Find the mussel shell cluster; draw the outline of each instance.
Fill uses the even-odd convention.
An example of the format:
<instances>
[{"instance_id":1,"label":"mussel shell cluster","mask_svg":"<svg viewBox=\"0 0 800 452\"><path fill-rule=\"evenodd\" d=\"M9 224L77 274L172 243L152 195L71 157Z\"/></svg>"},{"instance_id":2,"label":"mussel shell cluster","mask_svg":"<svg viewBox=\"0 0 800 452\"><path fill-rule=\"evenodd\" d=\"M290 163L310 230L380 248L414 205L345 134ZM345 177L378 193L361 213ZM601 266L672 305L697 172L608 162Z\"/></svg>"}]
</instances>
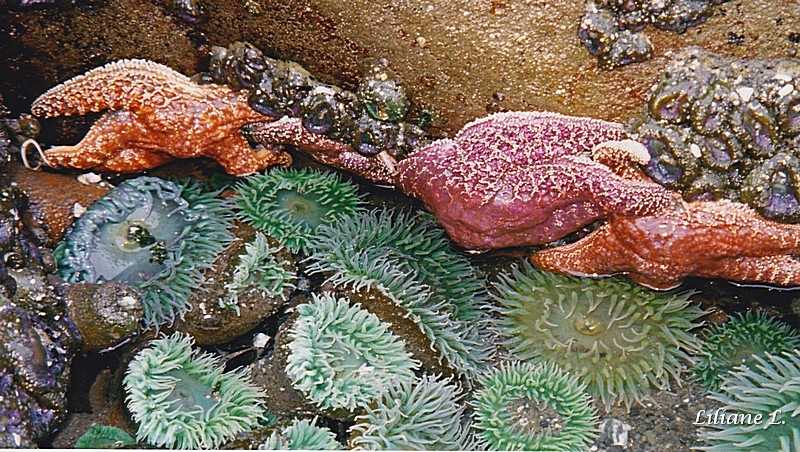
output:
<instances>
[{"instance_id":1,"label":"mussel shell cluster","mask_svg":"<svg viewBox=\"0 0 800 452\"><path fill-rule=\"evenodd\" d=\"M578 29L579 40L590 52L598 58L598 65L605 70L647 60L652 56L652 44L642 30L647 26L683 33L686 29L703 21L711 14L712 6L722 3L728 0L665 0L656 2L648 0L597 0L587 2L585 14Z\"/></svg>"},{"instance_id":2,"label":"mussel shell cluster","mask_svg":"<svg viewBox=\"0 0 800 452\"><path fill-rule=\"evenodd\" d=\"M726 59L694 47L676 56L650 94L645 115L631 126L633 135L647 147L652 158L646 170L653 179L665 186L681 191L686 200L717 199L724 198L745 202L766 217L785 222L800 222L800 60L752 60Z\"/></svg>"},{"instance_id":3,"label":"mussel shell cluster","mask_svg":"<svg viewBox=\"0 0 800 452\"><path fill-rule=\"evenodd\" d=\"M406 86L383 58L366 61L362 71L363 77L355 92L318 81L298 63L273 59L265 56L260 50L248 43L237 42L227 47L214 47L211 54L210 71L205 77L214 83L227 84L232 90L248 90L248 102L253 109L269 117L278 118L285 116L301 118L303 126L310 131L350 145L361 154L372 156L384 151L398 159L427 140L425 132L415 125L404 121L409 111L409 94Z\"/></svg>"}]
</instances>

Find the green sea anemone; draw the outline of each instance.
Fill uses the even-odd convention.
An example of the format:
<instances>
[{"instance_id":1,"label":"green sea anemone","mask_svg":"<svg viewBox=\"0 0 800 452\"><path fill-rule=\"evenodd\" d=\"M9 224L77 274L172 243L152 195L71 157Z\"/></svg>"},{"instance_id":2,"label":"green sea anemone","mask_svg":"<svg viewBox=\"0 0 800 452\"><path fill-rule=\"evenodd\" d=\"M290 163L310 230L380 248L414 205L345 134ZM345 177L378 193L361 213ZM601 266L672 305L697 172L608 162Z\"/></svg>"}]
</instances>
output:
<instances>
[{"instance_id":1,"label":"green sea anemone","mask_svg":"<svg viewBox=\"0 0 800 452\"><path fill-rule=\"evenodd\" d=\"M779 356L766 353L764 357L754 355L752 366L740 366L737 372L729 374L723 379L720 392L710 397L724 404L724 408L710 413L698 414L698 421L707 423L709 428L701 432L700 437L710 445L700 449L708 451L771 451L791 452L800 450L800 350L795 350ZM712 416L711 421L705 416Z\"/></svg>"},{"instance_id":2,"label":"green sea anemone","mask_svg":"<svg viewBox=\"0 0 800 452\"><path fill-rule=\"evenodd\" d=\"M368 407L364 415L356 417L356 423L351 429L351 444L355 449L378 450L475 450L475 444L468 425L463 418L466 405L461 402L462 390L445 379L439 379L430 375L418 379L405 381L386 390L376 402Z\"/></svg>"},{"instance_id":3,"label":"green sea anemone","mask_svg":"<svg viewBox=\"0 0 800 452\"><path fill-rule=\"evenodd\" d=\"M186 299L202 283L205 270L211 266L216 256L226 248L233 238L229 230L232 220L227 202L216 198L217 192L204 192L198 183L193 181L177 183L144 176L123 182L90 207L74 224L73 228L58 246L55 253L61 276L68 282L99 283L105 281L117 281L127 284L141 293L146 326L157 328L160 324L172 321L188 309Z\"/></svg>"},{"instance_id":4,"label":"green sea anemone","mask_svg":"<svg viewBox=\"0 0 800 452\"><path fill-rule=\"evenodd\" d=\"M702 336L704 340L700 353L696 356L697 362L693 372L708 391L718 391L723 378L728 372L741 365L749 367L753 362L753 356L769 353L774 355L800 347L800 337L791 326L770 317L762 312L756 313L749 312L734 316L726 323L709 327Z\"/></svg>"},{"instance_id":5,"label":"green sea anemone","mask_svg":"<svg viewBox=\"0 0 800 452\"><path fill-rule=\"evenodd\" d=\"M291 425L282 430L280 434L276 432L271 435L264 443L259 446L259 450L343 450L342 445L336 441L335 434L330 429L316 426L316 417L312 420L294 420Z\"/></svg>"},{"instance_id":6,"label":"green sea anemone","mask_svg":"<svg viewBox=\"0 0 800 452\"><path fill-rule=\"evenodd\" d=\"M123 382L127 396L126 401L133 418L138 424L137 439L159 447L185 449L216 448L235 437L239 433L248 431L268 419L263 404L264 394L249 383L245 372L224 372L224 365L215 357L206 353L192 351L194 340L189 336L176 333L171 336L153 341L149 347L139 352L130 363Z\"/></svg>"},{"instance_id":7,"label":"green sea anemone","mask_svg":"<svg viewBox=\"0 0 800 452\"><path fill-rule=\"evenodd\" d=\"M492 355L492 340L487 333L485 309L487 298L484 282L475 276L475 270L464 256L454 252L442 229L437 227L429 220L405 212L393 215L391 211L374 211L340 219L332 225L321 227L319 237L313 245L308 270L312 273L324 273L335 286L346 287L356 291L364 289L377 289L406 312L406 316L413 320L427 337L442 362L470 378L476 375Z\"/></svg>"},{"instance_id":8,"label":"green sea anemone","mask_svg":"<svg viewBox=\"0 0 800 452\"><path fill-rule=\"evenodd\" d=\"M75 449L114 449L130 447L136 445L136 441L126 432L119 428L111 426L94 424L82 435L78 439L75 444Z\"/></svg>"},{"instance_id":9,"label":"green sea anemone","mask_svg":"<svg viewBox=\"0 0 800 452\"><path fill-rule=\"evenodd\" d=\"M500 314L498 325L506 347L518 359L533 362L549 361L555 363L564 371L576 375L585 382L590 393L601 400L607 411L615 401L621 401L629 408L632 402L640 402L650 394L651 388L668 389L670 376L679 382L692 353L697 353L700 342L690 331L700 325L696 322L705 312L689 303L690 293L660 292L650 291L626 280L617 278L587 279L558 275L536 270L526 261L522 269L515 268L511 276L503 275L495 287Z\"/></svg>"},{"instance_id":10,"label":"green sea anemone","mask_svg":"<svg viewBox=\"0 0 800 452\"><path fill-rule=\"evenodd\" d=\"M296 278L296 274L285 266L276 256L280 249L271 247L266 236L262 232L257 232L252 242L245 244L245 253L239 256L239 261L234 270L231 280L224 285L228 295L227 299L220 300L221 305L231 307L238 310L238 295L249 288L256 287L267 297L279 297L286 300L288 290L296 287L293 282Z\"/></svg>"},{"instance_id":11,"label":"green sea anemone","mask_svg":"<svg viewBox=\"0 0 800 452\"><path fill-rule=\"evenodd\" d=\"M352 307L345 298L335 298L329 294L317 295L312 293L312 302L297 306L297 317L289 333L289 355L287 359L286 373L293 380L295 388L301 391L313 402L323 408L344 408L350 410L367 405L376 399L381 390L398 382L411 380L414 376L414 371L419 365L404 348L404 343L389 331L389 324L382 322L374 315L356 305Z\"/></svg>"},{"instance_id":12,"label":"green sea anemone","mask_svg":"<svg viewBox=\"0 0 800 452\"><path fill-rule=\"evenodd\" d=\"M284 169L278 168L265 173L248 177L237 186L238 195L237 202L240 218L249 224L264 231L292 252L306 251L320 226L330 224L340 217L354 215L360 208L363 199L357 193L357 186L349 182L342 181L337 175L309 169Z\"/></svg>"},{"instance_id":13,"label":"green sea anemone","mask_svg":"<svg viewBox=\"0 0 800 452\"><path fill-rule=\"evenodd\" d=\"M537 450L560 451L585 450L597 435L597 417L590 397L585 391L585 384L579 382L577 377L566 374L553 364L545 363L536 365L522 362L503 363L480 379L481 390L476 394L473 403L475 410L475 426L479 441L490 450Z\"/></svg>"}]
</instances>

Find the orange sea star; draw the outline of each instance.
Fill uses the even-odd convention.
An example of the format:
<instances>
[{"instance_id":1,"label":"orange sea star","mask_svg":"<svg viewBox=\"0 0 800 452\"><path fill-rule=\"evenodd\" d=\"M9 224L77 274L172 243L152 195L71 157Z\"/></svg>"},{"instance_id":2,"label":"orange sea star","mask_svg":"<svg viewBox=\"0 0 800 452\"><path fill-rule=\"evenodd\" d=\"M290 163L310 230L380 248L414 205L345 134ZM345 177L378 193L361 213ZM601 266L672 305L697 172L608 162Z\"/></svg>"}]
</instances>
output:
<instances>
[{"instance_id":1,"label":"orange sea star","mask_svg":"<svg viewBox=\"0 0 800 452\"><path fill-rule=\"evenodd\" d=\"M562 273L585 276L597 276L625 274L638 283L651 288L664 290L676 287L688 276L714 277L740 281L760 282L784 286L800 285L800 261L791 255L800 253L800 225L785 224L765 219L746 205L725 200L676 204L675 208L670 208L651 214L633 217L613 216L599 229L577 242L537 252L531 256L531 262L539 268Z\"/></svg>"},{"instance_id":2,"label":"orange sea star","mask_svg":"<svg viewBox=\"0 0 800 452\"><path fill-rule=\"evenodd\" d=\"M224 86L198 84L166 66L146 60L120 60L92 70L69 80L49 90L33 102L31 110L34 115L42 117L79 114L109 110L91 128L83 140L73 146L57 146L46 151L45 155L51 165L75 168L125 172L136 172L154 167L176 158L209 157L215 160L230 174L241 176L255 172L274 164L289 165L292 159L289 155L273 147L262 150L253 150L239 132L238 128L248 122L264 121L266 117L252 110L246 102L246 93L235 92Z\"/></svg>"}]
</instances>

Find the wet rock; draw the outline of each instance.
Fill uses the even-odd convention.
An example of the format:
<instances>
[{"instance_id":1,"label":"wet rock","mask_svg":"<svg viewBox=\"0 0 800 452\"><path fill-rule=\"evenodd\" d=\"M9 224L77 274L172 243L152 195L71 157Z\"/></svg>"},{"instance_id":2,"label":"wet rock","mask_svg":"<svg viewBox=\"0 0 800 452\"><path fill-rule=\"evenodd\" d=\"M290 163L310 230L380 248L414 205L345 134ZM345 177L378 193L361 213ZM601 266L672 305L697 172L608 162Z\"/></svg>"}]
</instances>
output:
<instances>
[{"instance_id":1,"label":"wet rock","mask_svg":"<svg viewBox=\"0 0 800 452\"><path fill-rule=\"evenodd\" d=\"M62 239L66 230L81 213L108 192L111 187L107 184L83 183L73 175L55 173L44 171L32 171L17 163L12 163L9 167L9 177L13 184L21 189L27 194L29 209L34 220L43 227L47 234L47 244L52 246Z\"/></svg>"},{"instance_id":2,"label":"wet rock","mask_svg":"<svg viewBox=\"0 0 800 452\"><path fill-rule=\"evenodd\" d=\"M143 316L143 309L140 297L136 291L125 284L113 281L107 281L101 284L79 283L69 284L64 294L70 316L76 325L80 333L84 352L96 351L113 347L139 330Z\"/></svg>"}]
</instances>

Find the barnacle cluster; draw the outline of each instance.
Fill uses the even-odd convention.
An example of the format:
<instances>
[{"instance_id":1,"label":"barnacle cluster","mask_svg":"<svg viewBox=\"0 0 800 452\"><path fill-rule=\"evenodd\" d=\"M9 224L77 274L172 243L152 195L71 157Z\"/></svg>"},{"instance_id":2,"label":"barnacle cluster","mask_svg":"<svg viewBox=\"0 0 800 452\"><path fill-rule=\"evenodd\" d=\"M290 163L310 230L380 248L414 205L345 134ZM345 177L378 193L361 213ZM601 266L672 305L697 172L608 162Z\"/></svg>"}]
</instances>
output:
<instances>
[{"instance_id":1,"label":"barnacle cluster","mask_svg":"<svg viewBox=\"0 0 800 452\"><path fill-rule=\"evenodd\" d=\"M278 432L273 432L268 439L257 448L261 450L343 450L342 445L336 441L335 434L327 428L317 426L315 417L313 420L306 419L298 420L294 420L292 424Z\"/></svg>"},{"instance_id":2,"label":"barnacle cluster","mask_svg":"<svg viewBox=\"0 0 800 452\"><path fill-rule=\"evenodd\" d=\"M459 387L447 380L428 375L418 379L408 380L386 389L375 403L366 408L366 414L356 417L356 423L351 429L351 446L356 449L369 450L476 450L474 439L464 418L465 405L460 401L464 393Z\"/></svg>"},{"instance_id":3,"label":"barnacle cluster","mask_svg":"<svg viewBox=\"0 0 800 452\"><path fill-rule=\"evenodd\" d=\"M413 379L415 370L419 365L404 348L404 342L389 331L389 325L357 305L351 305L345 298L337 298L327 293L319 296L312 294L312 302L297 306L297 317L289 332L289 354L287 359L286 374L294 381L294 386L321 408L343 408L350 410L366 406L375 400L384 388Z\"/></svg>"},{"instance_id":4,"label":"barnacle cluster","mask_svg":"<svg viewBox=\"0 0 800 452\"><path fill-rule=\"evenodd\" d=\"M537 270L525 261L522 268L514 268L512 275L501 275L494 296L499 304L500 316L498 326L506 347L518 359L530 362L553 362L566 372L576 375L587 384L588 391L608 409L614 402L623 402L628 408L634 402L640 403L651 393L651 388L664 389L670 387L670 377L679 382L691 359L689 355L699 350L699 341L690 331L699 325L696 321L705 312L689 303L689 293L659 292L646 290L629 281L615 278L589 279L559 275Z\"/></svg>"},{"instance_id":5,"label":"barnacle cluster","mask_svg":"<svg viewBox=\"0 0 800 452\"><path fill-rule=\"evenodd\" d=\"M586 11L578 30L579 41L598 59L599 68L609 69L647 60L652 56L652 45L643 30L647 26L683 33L686 29L703 21L711 15L713 6L728 0L664 0L660 1L642 0L593 0L586 3Z\"/></svg>"},{"instance_id":6,"label":"barnacle cluster","mask_svg":"<svg viewBox=\"0 0 800 452\"><path fill-rule=\"evenodd\" d=\"M144 176L123 182L94 204L74 223L73 228L55 250L61 276L67 281L97 283L105 281L115 281L127 284L141 293L144 310L144 321L148 327L157 327L163 323L172 321L188 309L187 300L193 290L202 283L205 271L210 267L216 256L234 239L229 229L232 220L227 202L216 197L216 193L204 191L198 182L175 183L151 177Z\"/></svg>"},{"instance_id":7,"label":"barnacle cluster","mask_svg":"<svg viewBox=\"0 0 800 452\"><path fill-rule=\"evenodd\" d=\"M697 364L693 369L698 379L708 390L716 391L725 376L736 367L743 365L751 367L754 362L754 356L763 356L767 353L778 355L782 352L800 348L800 337L791 326L775 319L762 312L756 313L748 312L740 315L735 315L727 322L709 327L702 336L703 341L700 353L696 356Z\"/></svg>"},{"instance_id":8,"label":"barnacle cluster","mask_svg":"<svg viewBox=\"0 0 800 452\"><path fill-rule=\"evenodd\" d=\"M700 434L700 438L710 445L699 449L707 451L776 451L787 452L800 450L800 409L798 405L800 398L800 350L794 350L778 355L755 356L751 367L742 367L725 378L718 393L713 394L711 398L723 403L723 409L716 413L724 417L723 421L709 422L709 427Z\"/></svg>"},{"instance_id":9,"label":"barnacle cluster","mask_svg":"<svg viewBox=\"0 0 800 452\"><path fill-rule=\"evenodd\" d=\"M355 93L332 85L321 83L296 62L277 60L264 56L261 51L248 43L236 42L229 47L212 47L209 78L214 82L226 84L235 90L245 89L249 91L248 101L253 109L263 114L276 118L287 116L301 118L303 126L310 131L350 145L361 154L372 156L385 151L398 160L426 139L426 135L419 127L404 121L409 109L408 89L384 59L369 60L364 64L362 80Z\"/></svg>"},{"instance_id":10,"label":"barnacle cluster","mask_svg":"<svg viewBox=\"0 0 800 452\"><path fill-rule=\"evenodd\" d=\"M676 56L651 92L645 116L631 126L632 135L646 146L652 158L645 171L660 184L681 191L686 200L716 199L725 198L746 203L768 218L788 222L800 222L800 59L758 60L727 59L697 48L690 48Z\"/></svg>"},{"instance_id":11,"label":"barnacle cluster","mask_svg":"<svg viewBox=\"0 0 800 452\"><path fill-rule=\"evenodd\" d=\"M132 416L138 425L137 440L159 447L183 449L213 449L233 439L237 434L251 430L267 418L263 402L263 393L249 382L244 372L224 372L224 365L213 355L192 350L193 342L191 337L176 333L171 336L153 341L148 347L138 353L130 363L123 383L127 394L126 401Z\"/></svg>"},{"instance_id":12,"label":"barnacle cluster","mask_svg":"<svg viewBox=\"0 0 800 452\"><path fill-rule=\"evenodd\" d=\"M475 276L475 270L464 256L457 254L441 229L428 220L408 213L385 210L359 213L352 217L343 217L331 225L322 227L313 246L308 271L312 273L323 273L335 287L360 291L374 289L387 298L386 302L396 306L403 312L400 317L410 318L425 335L425 339L438 354L438 361L470 379L478 373L492 354L492 342L486 330L486 291L483 282Z\"/></svg>"},{"instance_id":13,"label":"barnacle cluster","mask_svg":"<svg viewBox=\"0 0 800 452\"><path fill-rule=\"evenodd\" d=\"M315 239L317 231L322 225L333 223L338 217L354 215L361 207L362 201L355 184L345 181L335 174L309 169L286 169L278 168L268 172L254 175L245 179L236 186L238 194L236 198L240 219L249 224L264 231L292 252L302 251L307 252L310 245Z\"/></svg>"},{"instance_id":14,"label":"barnacle cluster","mask_svg":"<svg viewBox=\"0 0 800 452\"><path fill-rule=\"evenodd\" d=\"M482 389L476 394L473 403L475 410L475 427L480 442L489 450L584 450L597 435L597 416L589 396L585 391L585 384L579 382L577 377L566 374L553 364L545 363L536 365L517 361L503 364L480 378Z\"/></svg>"}]
</instances>

